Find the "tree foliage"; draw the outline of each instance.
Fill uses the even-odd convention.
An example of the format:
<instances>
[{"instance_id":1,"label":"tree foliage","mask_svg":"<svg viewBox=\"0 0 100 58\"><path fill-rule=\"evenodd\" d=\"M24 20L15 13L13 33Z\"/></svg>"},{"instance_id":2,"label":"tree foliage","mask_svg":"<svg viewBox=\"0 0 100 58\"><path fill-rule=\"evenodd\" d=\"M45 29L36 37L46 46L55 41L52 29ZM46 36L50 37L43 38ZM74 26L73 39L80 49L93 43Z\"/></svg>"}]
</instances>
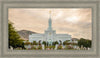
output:
<instances>
[{"instance_id":1,"label":"tree foliage","mask_svg":"<svg viewBox=\"0 0 100 58\"><path fill-rule=\"evenodd\" d=\"M42 44L46 45L46 41L43 41Z\"/></svg>"},{"instance_id":2,"label":"tree foliage","mask_svg":"<svg viewBox=\"0 0 100 58\"><path fill-rule=\"evenodd\" d=\"M8 47L10 48L11 45L13 48L21 47L25 47L23 46L24 44L22 39L21 41L19 34L15 31L14 27L13 27L11 22L8 23L8 28L9 32L8 30L9 35L8 39L9 37L8 41L9 39L9 43Z\"/></svg>"},{"instance_id":3,"label":"tree foliage","mask_svg":"<svg viewBox=\"0 0 100 58\"><path fill-rule=\"evenodd\" d=\"M88 48L86 47L91 47L91 40L86 40L88 39L81 38L78 42L79 47L81 47L82 46Z\"/></svg>"},{"instance_id":4,"label":"tree foliage","mask_svg":"<svg viewBox=\"0 0 100 58\"><path fill-rule=\"evenodd\" d=\"M53 41L53 45L59 44L58 41L55 41L54 43Z\"/></svg>"},{"instance_id":5,"label":"tree foliage","mask_svg":"<svg viewBox=\"0 0 100 58\"><path fill-rule=\"evenodd\" d=\"M63 42L63 45L67 45L72 44L68 42L70 41L68 40L67 40Z\"/></svg>"},{"instance_id":6,"label":"tree foliage","mask_svg":"<svg viewBox=\"0 0 100 58\"><path fill-rule=\"evenodd\" d=\"M59 39L60 45L62 45L62 41L60 40Z\"/></svg>"},{"instance_id":7,"label":"tree foliage","mask_svg":"<svg viewBox=\"0 0 100 58\"><path fill-rule=\"evenodd\" d=\"M33 41L33 45L37 45L38 43L35 41Z\"/></svg>"},{"instance_id":8,"label":"tree foliage","mask_svg":"<svg viewBox=\"0 0 100 58\"><path fill-rule=\"evenodd\" d=\"M39 39L38 44L41 45L41 40L40 41Z\"/></svg>"}]
</instances>

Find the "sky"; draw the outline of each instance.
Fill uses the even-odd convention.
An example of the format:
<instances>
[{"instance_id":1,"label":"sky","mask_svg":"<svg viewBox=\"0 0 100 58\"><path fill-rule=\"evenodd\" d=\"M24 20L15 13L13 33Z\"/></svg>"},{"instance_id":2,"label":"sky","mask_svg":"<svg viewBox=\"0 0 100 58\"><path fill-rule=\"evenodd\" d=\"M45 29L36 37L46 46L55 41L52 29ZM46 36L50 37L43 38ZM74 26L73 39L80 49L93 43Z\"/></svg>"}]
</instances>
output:
<instances>
[{"instance_id":1,"label":"sky","mask_svg":"<svg viewBox=\"0 0 100 58\"><path fill-rule=\"evenodd\" d=\"M91 32L92 28L92 12L91 8L9 8L8 11L8 20L10 20L13 24L13 25L17 31L23 30L27 30L39 33L44 33L45 29L46 31L48 27L48 21L51 16L52 22L52 26L53 30L56 30L56 33L59 34L67 34L72 35L72 38L76 38L80 39L81 38L89 39L93 38L91 37L92 33L91 35L92 31ZM51 14L49 13L51 10Z\"/></svg>"}]
</instances>

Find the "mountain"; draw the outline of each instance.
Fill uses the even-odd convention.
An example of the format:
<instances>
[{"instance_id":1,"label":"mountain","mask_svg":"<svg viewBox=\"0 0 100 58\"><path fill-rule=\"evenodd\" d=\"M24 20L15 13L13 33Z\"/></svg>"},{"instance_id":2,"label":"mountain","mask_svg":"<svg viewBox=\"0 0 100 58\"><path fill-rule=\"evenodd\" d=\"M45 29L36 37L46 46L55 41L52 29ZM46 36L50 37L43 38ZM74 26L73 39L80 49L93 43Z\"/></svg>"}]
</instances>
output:
<instances>
[{"instance_id":1,"label":"mountain","mask_svg":"<svg viewBox=\"0 0 100 58\"><path fill-rule=\"evenodd\" d=\"M21 39L28 40L29 39L29 35L32 34L36 34L36 32L34 32L26 30L21 30L16 32L18 32L18 33L21 37Z\"/></svg>"}]
</instances>

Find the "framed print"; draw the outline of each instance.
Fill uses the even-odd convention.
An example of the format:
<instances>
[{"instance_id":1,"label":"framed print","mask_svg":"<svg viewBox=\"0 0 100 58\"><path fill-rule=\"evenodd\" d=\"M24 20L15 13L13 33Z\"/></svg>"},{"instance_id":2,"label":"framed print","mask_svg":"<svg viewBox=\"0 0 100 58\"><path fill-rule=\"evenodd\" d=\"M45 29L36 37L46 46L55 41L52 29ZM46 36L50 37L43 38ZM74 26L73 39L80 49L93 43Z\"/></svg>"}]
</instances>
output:
<instances>
[{"instance_id":1,"label":"framed print","mask_svg":"<svg viewBox=\"0 0 100 58\"><path fill-rule=\"evenodd\" d=\"M99 58L100 54L99 52L100 46L99 39L100 41L99 31L100 25L99 27L100 22L99 15L100 1L98 0L84 0L86 1L80 0L19 0L0 0L0 57L3 58L12 58L10 57L18 58L16 57L25 58L29 58L27 57L34 58L56 58L68 58L66 57L73 58L78 58L76 57L83 58L83 57L90 58L88 57L95 58Z\"/></svg>"}]
</instances>

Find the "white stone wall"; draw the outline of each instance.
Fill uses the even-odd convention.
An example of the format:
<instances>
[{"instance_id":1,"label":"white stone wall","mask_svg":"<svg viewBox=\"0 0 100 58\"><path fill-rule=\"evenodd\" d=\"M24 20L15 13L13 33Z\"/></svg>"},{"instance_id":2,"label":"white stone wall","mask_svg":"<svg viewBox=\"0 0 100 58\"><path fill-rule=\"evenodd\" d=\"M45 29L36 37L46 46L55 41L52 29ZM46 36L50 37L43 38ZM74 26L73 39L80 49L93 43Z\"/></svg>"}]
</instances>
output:
<instances>
[{"instance_id":1,"label":"white stone wall","mask_svg":"<svg viewBox=\"0 0 100 58\"><path fill-rule=\"evenodd\" d=\"M33 42L34 41L38 42L39 40L43 41L44 37L44 34L31 34L33 35L29 35L29 42Z\"/></svg>"},{"instance_id":2,"label":"white stone wall","mask_svg":"<svg viewBox=\"0 0 100 58\"><path fill-rule=\"evenodd\" d=\"M67 40L71 40L71 35L65 34L57 34L56 36L56 40L61 40L62 42Z\"/></svg>"},{"instance_id":3,"label":"white stone wall","mask_svg":"<svg viewBox=\"0 0 100 58\"><path fill-rule=\"evenodd\" d=\"M29 35L29 42L37 41L37 43L40 39L42 41L40 42L45 41L49 41L51 38L52 43L54 41L58 41L58 43L60 39L62 42L63 42L67 40L71 40L71 35L65 34L56 34L56 31L54 30L46 30L44 34L35 34Z\"/></svg>"}]
</instances>

